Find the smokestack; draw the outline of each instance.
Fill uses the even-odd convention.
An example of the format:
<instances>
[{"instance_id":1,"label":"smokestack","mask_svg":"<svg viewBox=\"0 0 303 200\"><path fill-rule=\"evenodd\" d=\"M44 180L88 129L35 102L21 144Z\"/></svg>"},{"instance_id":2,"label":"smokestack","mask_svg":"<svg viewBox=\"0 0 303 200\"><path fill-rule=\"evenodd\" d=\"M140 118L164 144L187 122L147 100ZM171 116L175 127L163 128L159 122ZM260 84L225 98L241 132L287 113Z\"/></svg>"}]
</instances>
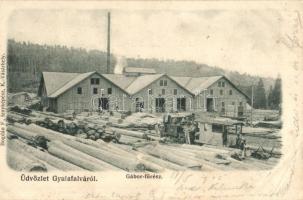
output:
<instances>
[{"instance_id":1,"label":"smokestack","mask_svg":"<svg viewBox=\"0 0 303 200\"><path fill-rule=\"evenodd\" d=\"M110 20L111 16L109 11L108 13L108 17L107 15L108 20L107 35L107 72L109 75L110 71Z\"/></svg>"}]
</instances>

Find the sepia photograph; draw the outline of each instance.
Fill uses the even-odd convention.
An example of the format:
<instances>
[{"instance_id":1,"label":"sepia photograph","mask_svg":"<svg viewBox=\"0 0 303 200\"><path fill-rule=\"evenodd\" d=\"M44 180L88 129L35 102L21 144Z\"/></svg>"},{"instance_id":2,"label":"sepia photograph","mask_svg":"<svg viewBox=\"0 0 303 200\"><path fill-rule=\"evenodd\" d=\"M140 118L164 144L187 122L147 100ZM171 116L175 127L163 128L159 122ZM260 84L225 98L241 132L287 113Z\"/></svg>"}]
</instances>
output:
<instances>
[{"instance_id":1,"label":"sepia photograph","mask_svg":"<svg viewBox=\"0 0 303 200\"><path fill-rule=\"evenodd\" d=\"M238 11L216 10L186 11L165 11L149 10L145 11L101 10L49 10L16 10L9 16L7 32L7 163L13 169L19 171L73 171L82 170L95 171L118 170L130 172L163 172L167 170L183 171L270 170L276 166L282 155L282 83L279 71L272 71L272 67L278 67L280 52L272 50L284 44L278 31L282 21L280 13L274 10L264 11L252 10ZM222 23L230 23L229 27L222 30Z\"/></svg>"},{"instance_id":2,"label":"sepia photograph","mask_svg":"<svg viewBox=\"0 0 303 200\"><path fill-rule=\"evenodd\" d=\"M303 106L303 59L303 22L302 3L298 1L143 1L25 1L5 1L0 1L0 177L0 199L7 200L211 200L299 200L303 199L303 134L302 130Z\"/></svg>"}]
</instances>

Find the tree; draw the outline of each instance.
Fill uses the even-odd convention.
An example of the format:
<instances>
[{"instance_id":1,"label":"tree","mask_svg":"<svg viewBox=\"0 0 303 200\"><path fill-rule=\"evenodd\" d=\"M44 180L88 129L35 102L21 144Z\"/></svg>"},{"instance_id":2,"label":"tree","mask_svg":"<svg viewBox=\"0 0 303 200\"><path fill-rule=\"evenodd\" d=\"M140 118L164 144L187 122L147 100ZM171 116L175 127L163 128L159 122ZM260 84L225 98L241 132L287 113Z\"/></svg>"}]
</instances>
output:
<instances>
[{"instance_id":1,"label":"tree","mask_svg":"<svg viewBox=\"0 0 303 200\"><path fill-rule=\"evenodd\" d=\"M272 93L272 103L273 109L279 110L281 107L282 94L281 89L281 79L280 75L279 75L275 82L274 87Z\"/></svg>"},{"instance_id":2,"label":"tree","mask_svg":"<svg viewBox=\"0 0 303 200\"><path fill-rule=\"evenodd\" d=\"M270 87L267 99L267 108L272 109L273 109L273 93L272 95L273 91L273 87L271 85Z\"/></svg>"},{"instance_id":3,"label":"tree","mask_svg":"<svg viewBox=\"0 0 303 200\"><path fill-rule=\"evenodd\" d=\"M267 104L266 101L266 96L264 87L263 80L260 78L257 86L254 92L255 93L254 98L254 107L258 109L258 108L263 109L265 109Z\"/></svg>"}]
</instances>

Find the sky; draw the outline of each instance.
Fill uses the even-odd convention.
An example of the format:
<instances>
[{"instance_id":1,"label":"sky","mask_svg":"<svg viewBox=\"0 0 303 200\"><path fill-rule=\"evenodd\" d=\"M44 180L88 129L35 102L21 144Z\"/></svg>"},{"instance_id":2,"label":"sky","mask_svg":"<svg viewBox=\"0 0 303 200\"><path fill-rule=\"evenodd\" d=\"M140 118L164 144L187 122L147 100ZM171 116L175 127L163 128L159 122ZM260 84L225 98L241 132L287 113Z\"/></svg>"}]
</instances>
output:
<instances>
[{"instance_id":1,"label":"sky","mask_svg":"<svg viewBox=\"0 0 303 200\"><path fill-rule=\"evenodd\" d=\"M284 44L285 36L289 30L288 16L281 12L274 10L196 10L192 11L160 10L137 10L131 11L111 10L111 53L122 56L132 57L185 60L191 60L208 65L250 74L272 77L276 77L279 72L289 64L289 51ZM107 11L103 10L16 10L10 17L8 25L8 38L14 39L18 41L27 41L40 44L62 45L85 48L89 50L94 49L106 51Z\"/></svg>"}]
</instances>

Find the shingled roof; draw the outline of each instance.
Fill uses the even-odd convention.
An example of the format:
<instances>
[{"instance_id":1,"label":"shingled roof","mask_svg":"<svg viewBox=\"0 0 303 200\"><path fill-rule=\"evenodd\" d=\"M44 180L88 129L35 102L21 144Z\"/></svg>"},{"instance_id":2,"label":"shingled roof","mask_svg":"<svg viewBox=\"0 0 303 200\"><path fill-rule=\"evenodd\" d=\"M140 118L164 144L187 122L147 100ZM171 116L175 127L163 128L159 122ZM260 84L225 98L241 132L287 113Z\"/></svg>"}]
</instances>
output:
<instances>
[{"instance_id":1,"label":"shingled roof","mask_svg":"<svg viewBox=\"0 0 303 200\"><path fill-rule=\"evenodd\" d=\"M168 76L164 74L150 74L134 77L124 75L120 74L99 74L98 72L76 73L50 72L43 72L43 79L45 83L46 90L47 96L51 98L55 98L62 94L77 84L94 74L97 74L106 79L122 90L129 95L133 95L137 93L155 81L163 76L168 77L181 87L186 90L192 95L196 95L209 87L221 78L225 78L235 88L249 99L249 97L238 88L224 76L197 77L186 77Z\"/></svg>"},{"instance_id":2,"label":"shingled roof","mask_svg":"<svg viewBox=\"0 0 303 200\"><path fill-rule=\"evenodd\" d=\"M42 72L42 74L46 90L47 97L48 96L49 96L53 93L61 88L67 83L77 76L79 74L77 73L71 73L53 72Z\"/></svg>"},{"instance_id":3,"label":"shingled roof","mask_svg":"<svg viewBox=\"0 0 303 200\"><path fill-rule=\"evenodd\" d=\"M227 81L237 90L242 94L248 99L250 98L242 91L237 87L228 79L224 76L218 76L200 77L184 77L170 76L172 79L191 92L196 95L200 93L202 91L206 89L212 85L220 79L223 78Z\"/></svg>"},{"instance_id":4,"label":"shingled roof","mask_svg":"<svg viewBox=\"0 0 303 200\"><path fill-rule=\"evenodd\" d=\"M188 90L195 94L197 94L206 89L217 81L223 77L224 76L219 76L201 77L181 77L171 76L171 78L184 87Z\"/></svg>"},{"instance_id":5,"label":"shingled roof","mask_svg":"<svg viewBox=\"0 0 303 200\"><path fill-rule=\"evenodd\" d=\"M127 94L132 95L138 92L159 78L163 76L163 74L157 74L145 75L137 77L131 77L123 75L117 74L99 74L98 72L76 73L52 72L43 72L43 77L46 89L47 96L51 98L55 98L59 96L71 88L92 75L96 73L97 74L103 77L116 86L127 93Z\"/></svg>"},{"instance_id":6,"label":"shingled roof","mask_svg":"<svg viewBox=\"0 0 303 200\"><path fill-rule=\"evenodd\" d=\"M163 76L165 74L158 74L144 75L136 77L131 77L123 75L115 74L102 74L102 76L121 88L127 93L130 95L132 95L138 92L146 87L156 80Z\"/></svg>"}]
</instances>

